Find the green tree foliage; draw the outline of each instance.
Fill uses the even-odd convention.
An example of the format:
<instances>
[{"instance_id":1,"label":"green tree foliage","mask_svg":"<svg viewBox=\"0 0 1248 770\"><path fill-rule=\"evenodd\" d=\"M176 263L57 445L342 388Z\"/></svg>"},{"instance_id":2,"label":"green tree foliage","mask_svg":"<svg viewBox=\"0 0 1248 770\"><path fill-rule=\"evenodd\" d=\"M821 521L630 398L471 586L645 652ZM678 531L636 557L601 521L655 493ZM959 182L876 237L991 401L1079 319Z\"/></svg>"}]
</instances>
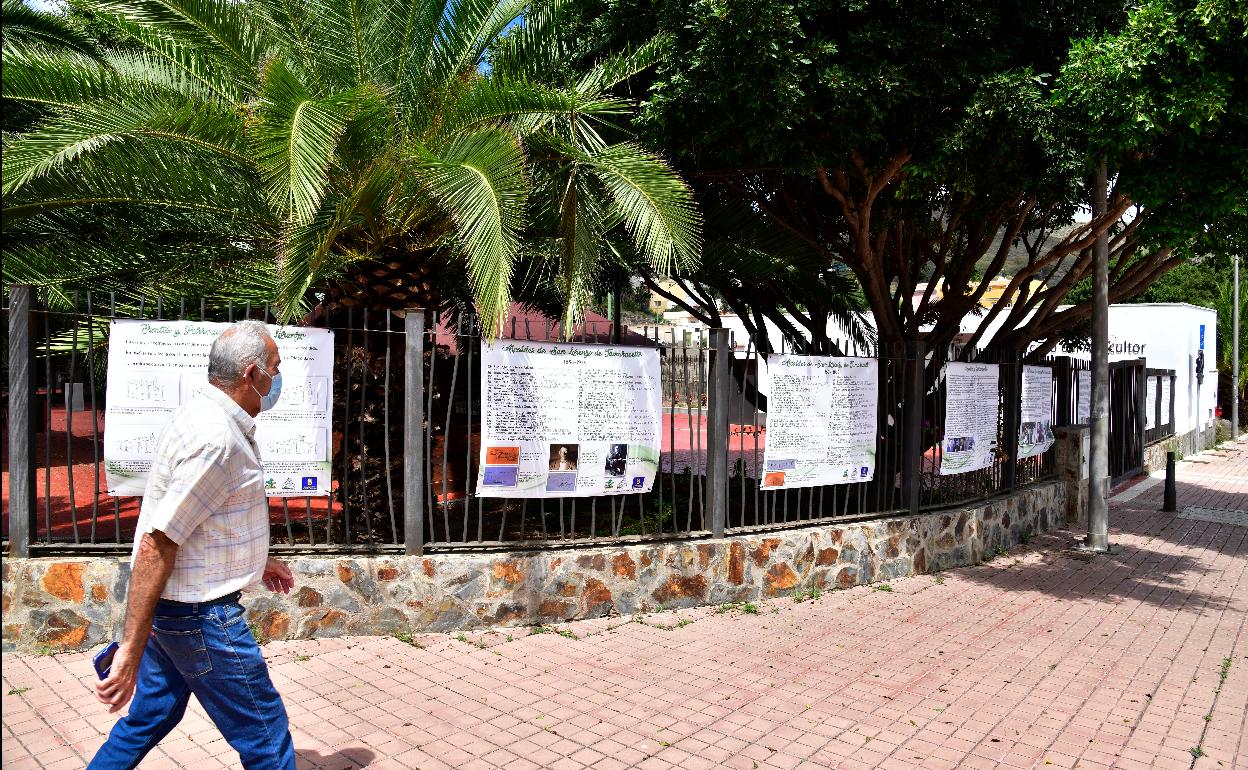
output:
<instances>
[{"instance_id":1,"label":"green tree foliage","mask_svg":"<svg viewBox=\"0 0 1248 770\"><path fill-rule=\"evenodd\" d=\"M689 189L662 159L633 142L615 125L631 108L609 90L653 62L654 46L583 62L573 82L545 78L536 61L561 65L557 8L532 13L517 27L528 5L515 0L289 3L200 0L189 2L82 0L78 14L122 43L88 47L71 20L24 11L11 19L7 0L5 17L3 102L39 114L30 129L6 135L3 176L5 280L36 282L57 291L73 285L168 291L211 288L275 299L284 318L302 313L311 295L365 262L383 262L399 272L450 264L444 283L460 281L491 334L511 301L518 264L549 262L568 321L582 313L608 239L621 242L659 273L696 263L700 221Z\"/></svg>"},{"instance_id":2,"label":"green tree foliage","mask_svg":"<svg viewBox=\"0 0 1248 770\"><path fill-rule=\"evenodd\" d=\"M1180 261L1177 252L1197 224L1243 204L1245 116L1242 72L1247 71L1243 8L1228 4L1148 0L1124 13L1121 3L903 2L848 0L703 0L693 3L585 0L581 28L614 43L661 30L673 41L653 76L634 85L647 91L639 122L646 135L675 156L704 199L732 199L801 239L825 270L841 266L856 278L884 341L920 339L942 352L1014 248L1028 253L1000 308L986 321L1001 331L975 341L1024 350L1033 340L1055 345L1061 331L1085 318L1089 307L1061 308L1067 293L1090 272L1092 243L1101 232L1110 234L1114 299L1135 295ZM1076 222L1090 172L1104 158L1115 181L1108 213L1092 222Z\"/></svg>"}]
</instances>

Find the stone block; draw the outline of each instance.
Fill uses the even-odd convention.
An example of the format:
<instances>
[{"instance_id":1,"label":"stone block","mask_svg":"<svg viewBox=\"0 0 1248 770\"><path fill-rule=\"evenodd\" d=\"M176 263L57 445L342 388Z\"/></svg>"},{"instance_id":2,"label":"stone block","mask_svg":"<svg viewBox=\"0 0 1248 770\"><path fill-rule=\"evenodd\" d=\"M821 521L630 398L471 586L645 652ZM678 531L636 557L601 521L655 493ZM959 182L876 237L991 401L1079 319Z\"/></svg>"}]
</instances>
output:
<instances>
[{"instance_id":1,"label":"stone block","mask_svg":"<svg viewBox=\"0 0 1248 770\"><path fill-rule=\"evenodd\" d=\"M49 565L40 582L44 590L50 595L67 602L76 603L82 603L85 594L83 580L84 562L60 562Z\"/></svg>"},{"instance_id":2,"label":"stone block","mask_svg":"<svg viewBox=\"0 0 1248 770\"><path fill-rule=\"evenodd\" d=\"M623 552L615 555L612 559L612 565L614 574L618 577L633 581L637 579L637 565L633 558L626 552Z\"/></svg>"},{"instance_id":3,"label":"stone block","mask_svg":"<svg viewBox=\"0 0 1248 770\"><path fill-rule=\"evenodd\" d=\"M411 624L406 614L400 609L393 607L384 607L377 609L373 609L362 616L354 618L348 623L348 631L354 635L379 635L390 636L410 629Z\"/></svg>"},{"instance_id":4,"label":"stone block","mask_svg":"<svg viewBox=\"0 0 1248 770\"><path fill-rule=\"evenodd\" d=\"M308 586L301 586L294 594L293 599L298 606L305 608L322 606L323 602L323 596L320 592Z\"/></svg>"},{"instance_id":5,"label":"stone block","mask_svg":"<svg viewBox=\"0 0 1248 770\"><path fill-rule=\"evenodd\" d=\"M541 602L538 608L536 621L542 624L563 622L572 618L575 611L575 605L568 601L560 599L548 599Z\"/></svg>"},{"instance_id":6,"label":"stone block","mask_svg":"<svg viewBox=\"0 0 1248 770\"><path fill-rule=\"evenodd\" d=\"M90 640L90 624L89 620L71 609L61 609L53 611L35 610L30 613L28 627L36 642L54 649L69 650L81 648ZM97 631L94 636L98 638L101 634Z\"/></svg>"},{"instance_id":7,"label":"stone block","mask_svg":"<svg viewBox=\"0 0 1248 770\"><path fill-rule=\"evenodd\" d=\"M609 613L613 605L613 594L604 583L596 578L587 578L582 599L585 616L594 617Z\"/></svg>"},{"instance_id":8,"label":"stone block","mask_svg":"<svg viewBox=\"0 0 1248 770\"><path fill-rule=\"evenodd\" d=\"M273 609L262 614L255 620L253 627L258 633L261 638L266 640L285 639L288 634L290 623L290 617L285 611Z\"/></svg>"},{"instance_id":9,"label":"stone block","mask_svg":"<svg viewBox=\"0 0 1248 770\"><path fill-rule=\"evenodd\" d=\"M330 608L306 616L300 625L297 634L299 638L328 637L338 637L344 635L347 630L347 615L342 611Z\"/></svg>"},{"instance_id":10,"label":"stone block","mask_svg":"<svg viewBox=\"0 0 1248 770\"><path fill-rule=\"evenodd\" d=\"M791 589L798 584L798 576L787 563L780 562L772 565L767 572L767 589L769 595L774 596Z\"/></svg>"},{"instance_id":11,"label":"stone block","mask_svg":"<svg viewBox=\"0 0 1248 770\"><path fill-rule=\"evenodd\" d=\"M697 574L688 576L672 576L652 593L652 599L657 603L664 606L693 606L700 603L705 598L707 590L707 582L704 575Z\"/></svg>"},{"instance_id":12,"label":"stone block","mask_svg":"<svg viewBox=\"0 0 1248 770\"><path fill-rule=\"evenodd\" d=\"M730 545L729 551L728 568L728 579L731 584L739 586L744 583L744 545L738 541L733 541Z\"/></svg>"},{"instance_id":13,"label":"stone block","mask_svg":"<svg viewBox=\"0 0 1248 770\"><path fill-rule=\"evenodd\" d=\"M751 554L751 557L756 567L765 567L770 559L771 553L775 548L779 547L782 542L780 538L767 538L754 548Z\"/></svg>"}]
</instances>

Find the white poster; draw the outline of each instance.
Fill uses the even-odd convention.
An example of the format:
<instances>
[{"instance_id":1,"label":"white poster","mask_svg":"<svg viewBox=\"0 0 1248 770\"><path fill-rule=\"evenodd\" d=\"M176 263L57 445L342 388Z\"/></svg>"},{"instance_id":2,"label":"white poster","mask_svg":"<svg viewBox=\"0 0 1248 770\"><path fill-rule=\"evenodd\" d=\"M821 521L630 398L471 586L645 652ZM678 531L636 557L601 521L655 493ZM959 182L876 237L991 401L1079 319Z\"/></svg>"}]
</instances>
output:
<instances>
[{"instance_id":1,"label":"white poster","mask_svg":"<svg viewBox=\"0 0 1248 770\"><path fill-rule=\"evenodd\" d=\"M945 433L940 466L940 475L952 475L991 467L994 461L1000 417L999 378L999 366L994 364L972 364L951 362L946 365L945 373L946 397Z\"/></svg>"},{"instance_id":2,"label":"white poster","mask_svg":"<svg viewBox=\"0 0 1248 770\"><path fill-rule=\"evenodd\" d=\"M110 332L104 446L104 459L110 494L117 496L143 495L157 441L174 410L192 401L199 392L207 388L207 359L214 338L230 324L184 321L113 320ZM327 329L268 326L280 352L283 389L275 408L257 416L256 439L265 471L267 495L271 497L326 496L330 492L333 332Z\"/></svg>"},{"instance_id":3,"label":"white poster","mask_svg":"<svg viewBox=\"0 0 1248 770\"><path fill-rule=\"evenodd\" d=\"M1169 375L1163 375L1161 378L1161 416L1163 425L1168 425L1172 422L1171 405L1171 379Z\"/></svg>"},{"instance_id":4,"label":"white poster","mask_svg":"<svg viewBox=\"0 0 1248 770\"><path fill-rule=\"evenodd\" d=\"M1157 376L1146 376L1146 383L1145 406L1145 429L1150 430L1156 427L1156 417L1158 408L1157 397Z\"/></svg>"},{"instance_id":5,"label":"white poster","mask_svg":"<svg viewBox=\"0 0 1248 770\"><path fill-rule=\"evenodd\" d=\"M1018 455L1020 459L1039 455L1048 450L1054 443L1054 435L1052 430L1053 412L1053 386L1051 370L1046 367L1024 366L1021 389L1021 409L1018 444Z\"/></svg>"},{"instance_id":6,"label":"white poster","mask_svg":"<svg viewBox=\"0 0 1248 770\"><path fill-rule=\"evenodd\" d=\"M492 346L482 345L482 408L483 422L477 492L481 497L571 497L649 492L653 486L660 458L662 399L659 353L656 349L503 340Z\"/></svg>"},{"instance_id":7,"label":"white poster","mask_svg":"<svg viewBox=\"0 0 1248 770\"><path fill-rule=\"evenodd\" d=\"M768 420L764 472L760 485L764 489L794 488L867 481L873 479L875 468L878 385L878 362L871 358L784 355L771 357L768 363Z\"/></svg>"},{"instance_id":8,"label":"white poster","mask_svg":"<svg viewBox=\"0 0 1248 770\"><path fill-rule=\"evenodd\" d=\"M1092 390L1091 375L1090 370L1077 370L1077 384L1078 388L1077 399L1077 415L1076 424L1087 425L1090 420L1091 390Z\"/></svg>"}]
</instances>

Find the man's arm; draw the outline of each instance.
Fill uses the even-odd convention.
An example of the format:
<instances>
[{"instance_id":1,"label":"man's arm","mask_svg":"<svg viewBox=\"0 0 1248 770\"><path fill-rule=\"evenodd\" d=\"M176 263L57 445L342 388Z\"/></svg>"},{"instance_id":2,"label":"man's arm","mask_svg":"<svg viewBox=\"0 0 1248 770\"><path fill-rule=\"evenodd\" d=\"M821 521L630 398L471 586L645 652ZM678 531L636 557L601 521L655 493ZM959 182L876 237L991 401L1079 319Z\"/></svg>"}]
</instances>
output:
<instances>
[{"instance_id":1,"label":"man's arm","mask_svg":"<svg viewBox=\"0 0 1248 770\"><path fill-rule=\"evenodd\" d=\"M158 529L143 536L139 544L129 583L126 616L123 634L108 677L95 685L97 697L101 702L111 706L110 713L116 713L129 702L135 690L139 666L150 631L156 604L172 571L179 545Z\"/></svg>"}]
</instances>

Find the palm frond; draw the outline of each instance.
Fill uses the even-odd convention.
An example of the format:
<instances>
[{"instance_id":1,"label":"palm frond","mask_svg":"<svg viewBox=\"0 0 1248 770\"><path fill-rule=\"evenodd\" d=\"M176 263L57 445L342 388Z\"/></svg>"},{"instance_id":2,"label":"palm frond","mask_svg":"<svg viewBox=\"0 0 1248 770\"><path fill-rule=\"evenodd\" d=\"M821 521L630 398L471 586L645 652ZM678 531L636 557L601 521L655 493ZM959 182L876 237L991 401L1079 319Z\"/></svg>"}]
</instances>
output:
<instances>
[{"instance_id":1,"label":"palm frond","mask_svg":"<svg viewBox=\"0 0 1248 770\"><path fill-rule=\"evenodd\" d=\"M562 327L566 336L570 335L593 299L592 285L601 256L604 230L604 214L599 205L600 195L588 188L594 183L593 176L574 165L569 174L561 204L559 235L560 250L558 263L560 267L562 288L566 299Z\"/></svg>"},{"instance_id":2,"label":"palm frond","mask_svg":"<svg viewBox=\"0 0 1248 770\"><path fill-rule=\"evenodd\" d=\"M561 32L561 22L563 18L563 3L557 0L528 9L520 23L509 29L506 33L490 51L491 74L537 82L551 82L552 75L563 65L570 53L565 36Z\"/></svg>"},{"instance_id":3,"label":"palm frond","mask_svg":"<svg viewBox=\"0 0 1248 770\"><path fill-rule=\"evenodd\" d=\"M67 209L105 207L120 205L135 207L136 215L144 208L189 212L217 218L222 224L246 229L271 226L272 212L258 192L256 178L245 169L216 157L169 145L150 146L120 144L83 158L71 166L52 170L31 180L14 193L6 195L3 211L3 226L6 231L29 218ZM140 219L133 222L130 227L144 227Z\"/></svg>"},{"instance_id":4,"label":"palm frond","mask_svg":"<svg viewBox=\"0 0 1248 770\"><path fill-rule=\"evenodd\" d=\"M128 297L156 290L166 296L201 294L209 285L217 296L268 303L275 295L276 275L273 260L267 255L210 242L162 243L150 240L87 241L78 237L6 246L3 273L5 282L30 284L39 288L57 304L69 304L73 292L86 289L98 292L115 292Z\"/></svg>"},{"instance_id":5,"label":"palm frond","mask_svg":"<svg viewBox=\"0 0 1248 770\"><path fill-rule=\"evenodd\" d=\"M518 251L527 187L524 171L524 159L518 139L508 131L495 126L456 136L435 151L418 146L414 147L425 184L442 209L453 222L459 249L466 259L475 300L488 336L496 336L509 305L513 261Z\"/></svg>"},{"instance_id":6,"label":"palm frond","mask_svg":"<svg viewBox=\"0 0 1248 770\"><path fill-rule=\"evenodd\" d=\"M96 10L94 18L114 33L132 42L143 50L147 59L167 62L168 66L181 71L187 80L199 83L201 87L221 99L235 102L244 100L254 89L258 72L256 66L244 66L232 57L222 57L211 47L204 47L194 40L186 40L169 34L156 27L138 22L119 14Z\"/></svg>"},{"instance_id":7,"label":"palm frond","mask_svg":"<svg viewBox=\"0 0 1248 770\"><path fill-rule=\"evenodd\" d=\"M604 114L618 110L623 113L624 104L611 100L598 100L583 103L574 92L557 90L541 84L515 80L496 75L486 79L472 81L471 86L455 92L450 100L451 105L441 117L439 129L451 133L481 125L511 121L526 127L539 125L553 118L569 115L586 106L593 114Z\"/></svg>"},{"instance_id":8,"label":"palm frond","mask_svg":"<svg viewBox=\"0 0 1248 770\"><path fill-rule=\"evenodd\" d=\"M426 68L435 87L442 88L480 64L486 51L508 25L514 22L525 10L529 0L456 0L447 10L440 23L435 44Z\"/></svg>"},{"instance_id":9,"label":"palm frond","mask_svg":"<svg viewBox=\"0 0 1248 770\"><path fill-rule=\"evenodd\" d=\"M585 157L611 197L613 213L620 216L638 251L660 274L668 274L674 267L686 269L697 263L701 221L690 188L663 161L633 143L622 143Z\"/></svg>"},{"instance_id":10,"label":"palm frond","mask_svg":"<svg viewBox=\"0 0 1248 770\"><path fill-rule=\"evenodd\" d=\"M396 88L402 102L406 105L408 98L416 92L415 83L425 80L426 74L422 68L432 57L438 26L447 11L447 0L404 0L400 2L387 3L383 23L377 31L383 47L387 52L385 64L389 82Z\"/></svg>"},{"instance_id":11,"label":"palm frond","mask_svg":"<svg viewBox=\"0 0 1248 770\"><path fill-rule=\"evenodd\" d=\"M43 51L31 52L5 51L4 65L0 72L3 85L2 94L4 99L47 107L68 107L85 103L116 92L119 78L109 69L100 65L99 60L74 53L49 54Z\"/></svg>"},{"instance_id":12,"label":"palm frond","mask_svg":"<svg viewBox=\"0 0 1248 770\"><path fill-rule=\"evenodd\" d=\"M280 262L280 283L277 290L278 315L285 319L295 317L307 309L310 290L335 278L354 261L371 257L366 244L346 245L340 243L340 237L345 231L365 224L370 215L383 208L385 200L397 181L397 168L386 158L368 168L353 189L334 203L324 201L307 221L288 224L282 239Z\"/></svg>"},{"instance_id":13,"label":"palm frond","mask_svg":"<svg viewBox=\"0 0 1248 770\"><path fill-rule=\"evenodd\" d=\"M15 142L7 149L3 171L3 192L9 195L33 180L110 146L130 142L141 152L158 143L180 144L223 157L245 167L250 161L240 141L242 118L235 110L209 103L189 103L179 98L134 96L126 99L114 98L62 109L50 123Z\"/></svg>"},{"instance_id":14,"label":"palm frond","mask_svg":"<svg viewBox=\"0 0 1248 770\"><path fill-rule=\"evenodd\" d=\"M577 82L576 89L580 94L590 97L597 97L609 89L657 64L670 52L670 38L661 35L653 38L635 50L609 56L594 65Z\"/></svg>"},{"instance_id":15,"label":"palm frond","mask_svg":"<svg viewBox=\"0 0 1248 770\"><path fill-rule=\"evenodd\" d=\"M100 59L103 53L95 40L73 25L63 16L34 9L20 0L3 0L3 51L6 63L12 53L72 53L94 59Z\"/></svg>"},{"instance_id":16,"label":"palm frond","mask_svg":"<svg viewBox=\"0 0 1248 770\"><path fill-rule=\"evenodd\" d=\"M167 38L210 52L239 72L255 71L266 54L263 35L253 22L253 17L246 4L222 0L178 0L174 2L159 0L98 0L87 4L90 9L100 15L118 17Z\"/></svg>"},{"instance_id":17,"label":"palm frond","mask_svg":"<svg viewBox=\"0 0 1248 770\"><path fill-rule=\"evenodd\" d=\"M250 133L252 147L271 201L284 215L287 211L296 223L307 222L317 210L327 192L329 171L337 145L352 118L355 103L366 98L366 94L346 92L318 99L311 96L306 88L280 60L274 60L266 69L260 94L262 105L258 112L260 119Z\"/></svg>"}]
</instances>

